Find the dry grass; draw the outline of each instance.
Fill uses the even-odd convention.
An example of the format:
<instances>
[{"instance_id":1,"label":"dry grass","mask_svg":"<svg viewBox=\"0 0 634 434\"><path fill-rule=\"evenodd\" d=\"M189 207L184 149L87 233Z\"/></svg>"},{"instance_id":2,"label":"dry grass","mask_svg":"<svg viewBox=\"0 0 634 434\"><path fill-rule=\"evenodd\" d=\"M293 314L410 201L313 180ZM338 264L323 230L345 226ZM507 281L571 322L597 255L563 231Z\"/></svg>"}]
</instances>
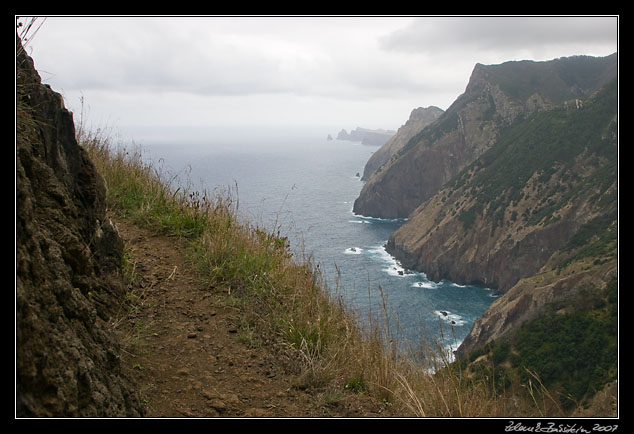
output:
<instances>
[{"instance_id":1,"label":"dry grass","mask_svg":"<svg viewBox=\"0 0 634 434\"><path fill-rule=\"evenodd\" d=\"M273 345L286 357L289 367L302 375L297 387L326 391L331 394L343 393L344 389L372 396L391 407L394 414L425 417L472 417L539 416L545 407L532 405L524 393L510 392L500 395L490 383L470 376L450 362L452 358L431 346L416 350L425 352L427 363L416 362L396 349L391 331L380 325L386 323L378 318L370 318L371 326L363 330L335 292L326 287L321 276L309 259L299 260L289 253L286 240L277 233L270 233L241 220L237 214L237 201L229 191L197 192L170 187L173 178L166 178L153 165L144 163L140 149L131 150L113 144L102 129L92 134L78 127L79 141L88 152L104 179L108 189L107 203L111 211L123 214L141 225L189 240L192 260L213 286L225 288L229 302L238 308L243 318L243 333L252 345ZM379 307L383 315L389 315L387 305Z\"/></svg>"}]
</instances>

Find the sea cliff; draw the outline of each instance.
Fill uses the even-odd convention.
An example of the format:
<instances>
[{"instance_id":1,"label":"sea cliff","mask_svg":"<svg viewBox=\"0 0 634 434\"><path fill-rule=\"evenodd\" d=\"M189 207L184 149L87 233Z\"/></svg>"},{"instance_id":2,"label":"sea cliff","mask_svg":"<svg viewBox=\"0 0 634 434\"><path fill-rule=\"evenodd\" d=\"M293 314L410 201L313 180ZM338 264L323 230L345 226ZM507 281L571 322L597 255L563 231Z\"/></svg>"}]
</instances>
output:
<instances>
[{"instance_id":1,"label":"sea cliff","mask_svg":"<svg viewBox=\"0 0 634 434\"><path fill-rule=\"evenodd\" d=\"M536 317L549 306L571 300L581 287L605 288L616 272L618 232L618 81L616 75L617 54L602 58L582 56L543 62L510 62L499 65L476 65L466 90L446 112L415 136L379 170L372 175L355 203L355 213L387 218L408 217L408 221L390 237L386 247L405 267L425 272L430 280L448 279L460 284L482 284L494 289L500 297L477 323L457 353L462 356L492 341L512 334L522 324Z\"/></svg>"},{"instance_id":2,"label":"sea cliff","mask_svg":"<svg viewBox=\"0 0 634 434\"><path fill-rule=\"evenodd\" d=\"M354 205L354 213L383 218L405 218L426 200L494 144L501 130L534 112L586 97L616 76L617 55L615 54L604 58L596 58L584 56L557 59L549 62L509 62L498 65L476 65L464 93L431 125L413 136L393 157L368 179Z\"/></svg>"},{"instance_id":3,"label":"sea cliff","mask_svg":"<svg viewBox=\"0 0 634 434\"><path fill-rule=\"evenodd\" d=\"M412 111L409 118L406 123L399 128L395 134L376 151L372 155L365 166L362 177L362 181L367 181L371 175L393 156L397 154L413 136L417 134L439 117L443 112L440 108L433 106L428 107L418 107Z\"/></svg>"}]
</instances>

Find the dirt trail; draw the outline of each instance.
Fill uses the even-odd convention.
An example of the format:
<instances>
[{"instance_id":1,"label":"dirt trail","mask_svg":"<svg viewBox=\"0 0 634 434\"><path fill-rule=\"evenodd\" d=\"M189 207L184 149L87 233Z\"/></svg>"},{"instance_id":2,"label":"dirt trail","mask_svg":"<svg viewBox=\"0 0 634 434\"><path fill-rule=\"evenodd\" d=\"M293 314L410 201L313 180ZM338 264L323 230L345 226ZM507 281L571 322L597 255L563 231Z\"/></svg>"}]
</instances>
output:
<instances>
[{"instance_id":1,"label":"dirt trail","mask_svg":"<svg viewBox=\"0 0 634 434\"><path fill-rule=\"evenodd\" d=\"M133 290L132 310L122 315L115 329L122 343L121 365L125 373L136 382L146 405L148 417L325 417L334 416L351 417L386 416L384 406L369 397L347 394L326 401L323 394L300 390L293 386L295 377L284 370L273 354L264 346L251 348L239 339L239 319L236 310L224 302L226 294L208 285L185 260L184 245L176 238L157 235L121 219L113 219L131 254L131 263L136 277Z\"/></svg>"}]
</instances>

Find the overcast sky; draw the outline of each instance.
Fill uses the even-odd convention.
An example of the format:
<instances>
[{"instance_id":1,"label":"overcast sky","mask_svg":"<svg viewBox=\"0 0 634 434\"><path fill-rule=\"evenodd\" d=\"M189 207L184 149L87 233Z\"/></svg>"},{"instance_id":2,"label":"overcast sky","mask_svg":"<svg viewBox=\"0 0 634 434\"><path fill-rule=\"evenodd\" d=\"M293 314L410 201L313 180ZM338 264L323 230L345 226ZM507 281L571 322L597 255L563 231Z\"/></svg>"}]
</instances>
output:
<instances>
[{"instance_id":1,"label":"overcast sky","mask_svg":"<svg viewBox=\"0 0 634 434\"><path fill-rule=\"evenodd\" d=\"M413 108L433 105L446 109L464 90L475 63L493 64L511 60L548 60L563 56L582 55L605 56L617 51L618 22L616 17L235 17L48 17L27 47L43 80L64 96L67 107L78 115L82 95L91 123L116 129L122 136L140 143L150 142L158 136L165 138L208 133L213 129L256 127L323 127L326 134L357 127L396 129L406 121Z\"/></svg>"}]
</instances>

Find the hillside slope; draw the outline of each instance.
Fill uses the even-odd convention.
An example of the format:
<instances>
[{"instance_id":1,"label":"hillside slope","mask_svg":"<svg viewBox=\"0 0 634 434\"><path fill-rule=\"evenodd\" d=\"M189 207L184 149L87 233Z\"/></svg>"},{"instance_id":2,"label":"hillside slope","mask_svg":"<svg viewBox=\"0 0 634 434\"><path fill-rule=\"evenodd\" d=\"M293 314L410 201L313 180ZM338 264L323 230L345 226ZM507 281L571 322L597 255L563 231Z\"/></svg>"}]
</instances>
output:
<instances>
[{"instance_id":1,"label":"hillside slope","mask_svg":"<svg viewBox=\"0 0 634 434\"><path fill-rule=\"evenodd\" d=\"M530 381L529 370L561 396L560 406L570 405L570 395L580 403L617 377L618 316L618 84L612 56L600 59L581 57L537 64L516 62L475 70L466 92L438 121L421 132L418 144L412 139L397 159L369 182L371 196L380 211L405 212L418 199L428 197L408 213L408 221L390 237L386 249L407 267L425 272L431 280L447 279L461 284L485 284L501 295L480 318L456 352L460 361L486 360L502 386L508 381ZM482 96L491 101L489 115L472 110L471 126L466 122L468 109L484 108ZM473 139L488 130L488 144ZM447 124L452 114L457 118L458 127ZM541 102L530 109L527 104L530 99ZM401 195L384 193L402 187ZM478 99L473 89L487 90ZM464 166L448 164L460 160ZM407 172L412 180L403 182ZM482 364L468 369L484 369Z\"/></svg>"},{"instance_id":2,"label":"hillside slope","mask_svg":"<svg viewBox=\"0 0 634 434\"><path fill-rule=\"evenodd\" d=\"M570 396L578 402L588 399L605 384L617 379L618 322L618 81L614 79L586 99L567 102L549 110L541 110L502 130L495 144L411 214L408 221L389 238L387 250L402 260L404 266L424 271L431 280L447 279L459 283L481 283L494 288L501 295L475 324L456 352L460 359L475 360L474 351L496 362L491 369L502 372L501 385L511 377L529 381L528 372L534 372L549 389L559 391L561 406L570 406Z\"/></svg>"},{"instance_id":3,"label":"hillside slope","mask_svg":"<svg viewBox=\"0 0 634 434\"><path fill-rule=\"evenodd\" d=\"M546 62L520 61L487 66L479 64L475 66L465 91L433 124L411 138L399 152L397 156L384 165L381 171L373 175L364 186L354 205L354 213L383 218L404 218L495 143L502 129L538 110L551 108L566 101L586 97L616 76L617 53L603 58L582 56L558 59Z\"/></svg>"},{"instance_id":4,"label":"hillside slope","mask_svg":"<svg viewBox=\"0 0 634 434\"><path fill-rule=\"evenodd\" d=\"M446 278L458 283L481 283L505 292L522 278L534 275L559 251L558 260L561 265L596 235L602 243L601 247L585 253L606 260L614 257L616 251L617 185L618 152L617 147L617 82L614 80L579 106L562 105L554 109L540 111L502 131L495 144L442 189L412 213L408 222L393 234L388 244L388 250L402 260L405 266L425 271L433 281Z\"/></svg>"},{"instance_id":5,"label":"hillside slope","mask_svg":"<svg viewBox=\"0 0 634 434\"><path fill-rule=\"evenodd\" d=\"M583 103L581 108L565 106L537 113L503 133L495 146L467 168L453 181L417 209L406 224L393 234L388 243L388 251L402 259L404 265L425 271L430 279L439 280L444 278L461 283L483 283L507 294L496 301L476 324L458 353L463 354L507 333L525 321L534 317L547 305L574 295L584 286L603 287L616 272L618 249L618 165L617 82L613 81Z\"/></svg>"},{"instance_id":6,"label":"hillside slope","mask_svg":"<svg viewBox=\"0 0 634 434\"><path fill-rule=\"evenodd\" d=\"M117 216L113 219L128 247L130 259L134 264L134 274L129 291L133 303L115 331L122 344L121 356L123 371L134 378L142 398L147 404L146 417L240 417L257 418L346 417L380 417L393 415L389 409L372 397L346 393L325 402L323 391L298 387L303 382L301 370L290 368L288 349L272 342L262 343L256 331L247 326L239 310L240 305L231 294L231 289L221 286L211 286L205 276L188 261L188 245L184 240L142 227L125 218Z\"/></svg>"}]
</instances>

